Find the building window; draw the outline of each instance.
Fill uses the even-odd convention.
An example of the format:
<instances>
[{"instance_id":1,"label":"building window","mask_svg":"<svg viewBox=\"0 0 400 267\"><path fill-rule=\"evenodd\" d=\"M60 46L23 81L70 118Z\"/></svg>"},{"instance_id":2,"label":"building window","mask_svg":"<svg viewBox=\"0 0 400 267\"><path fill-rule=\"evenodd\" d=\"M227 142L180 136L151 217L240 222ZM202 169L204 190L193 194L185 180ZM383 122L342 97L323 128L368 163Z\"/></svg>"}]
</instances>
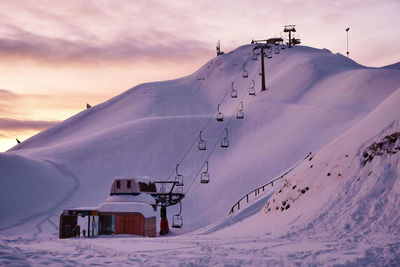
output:
<instances>
[{"instance_id":1,"label":"building window","mask_svg":"<svg viewBox=\"0 0 400 267\"><path fill-rule=\"evenodd\" d=\"M127 188L131 188L131 181L129 179L127 182Z\"/></svg>"},{"instance_id":2,"label":"building window","mask_svg":"<svg viewBox=\"0 0 400 267\"><path fill-rule=\"evenodd\" d=\"M121 188L121 183L118 179L116 182L116 188L119 189Z\"/></svg>"}]
</instances>

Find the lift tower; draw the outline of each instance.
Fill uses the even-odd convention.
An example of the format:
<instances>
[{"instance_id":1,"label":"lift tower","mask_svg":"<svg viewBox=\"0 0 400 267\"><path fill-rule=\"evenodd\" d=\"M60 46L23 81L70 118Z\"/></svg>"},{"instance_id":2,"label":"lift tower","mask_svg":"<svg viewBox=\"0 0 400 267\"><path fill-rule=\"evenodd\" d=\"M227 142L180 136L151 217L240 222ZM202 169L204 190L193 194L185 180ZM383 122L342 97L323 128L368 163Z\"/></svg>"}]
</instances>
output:
<instances>
[{"instance_id":1,"label":"lift tower","mask_svg":"<svg viewBox=\"0 0 400 267\"><path fill-rule=\"evenodd\" d=\"M293 47L292 46L292 43L291 32L296 32L295 27L295 25L285 25L284 28L284 32L288 32L289 34L289 48Z\"/></svg>"},{"instance_id":2,"label":"lift tower","mask_svg":"<svg viewBox=\"0 0 400 267\"><path fill-rule=\"evenodd\" d=\"M176 188L182 189L183 185L176 181L155 181L154 183L160 185L160 191L155 196L156 203L153 207L160 206L160 235L164 235L168 233L169 229L167 217L167 207L179 204L181 205L181 202L184 197L184 193L180 192L182 190L173 190ZM181 207L179 215L174 215L174 218L178 217L180 224L176 225L174 220L172 227L177 228L183 227L182 226Z\"/></svg>"},{"instance_id":3,"label":"lift tower","mask_svg":"<svg viewBox=\"0 0 400 267\"><path fill-rule=\"evenodd\" d=\"M270 49L271 47L267 42L267 40L262 40L258 41L254 41L255 45L253 48L253 51L257 49L260 49L261 51L261 68L262 76L261 87L261 91L265 91L266 89L265 80L265 76L264 57L264 49Z\"/></svg>"}]
</instances>

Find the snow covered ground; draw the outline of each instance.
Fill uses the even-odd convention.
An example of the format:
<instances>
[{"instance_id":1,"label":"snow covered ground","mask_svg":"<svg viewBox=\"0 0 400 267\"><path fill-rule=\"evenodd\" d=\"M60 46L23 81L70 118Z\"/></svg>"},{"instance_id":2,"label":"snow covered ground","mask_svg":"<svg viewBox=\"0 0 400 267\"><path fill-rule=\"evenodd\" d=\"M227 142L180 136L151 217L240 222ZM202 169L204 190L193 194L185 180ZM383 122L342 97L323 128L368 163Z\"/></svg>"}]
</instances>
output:
<instances>
[{"instance_id":1,"label":"snow covered ground","mask_svg":"<svg viewBox=\"0 0 400 267\"><path fill-rule=\"evenodd\" d=\"M285 50L266 61L267 91L260 92L259 60L251 60L251 45L245 45L229 53L212 59L192 75L176 80L139 85L99 105L84 111L22 143L0 156L0 238L0 265L33 265L132 265L259 265L284 266L297 264L400 265L400 187L399 138L395 138L400 131L400 70L393 68L366 68L341 55L322 50L301 46ZM79 206L96 206L105 200L114 176L148 176L160 180L172 179L177 162L184 177L186 196L183 201L184 227L165 237L150 238L130 237L58 239L58 218L64 208ZM311 155L244 209L228 214L234 204L247 193L280 175L307 155L311 150ZM204 167L205 160L209 161L210 184L200 184L198 175ZM226 127L229 131L230 148L225 149L218 145ZM207 144L207 151L198 151L197 145L200 129ZM214 119L218 103L225 117L224 123ZM245 118L239 121L235 115L242 100ZM249 97L248 91L254 78L257 94ZM242 78L242 64L247 62L248 78ZM230 98L232 81L239 97ZM169 217L176 213L176 208L168 208Z\"/></svg>"}]
</instances>

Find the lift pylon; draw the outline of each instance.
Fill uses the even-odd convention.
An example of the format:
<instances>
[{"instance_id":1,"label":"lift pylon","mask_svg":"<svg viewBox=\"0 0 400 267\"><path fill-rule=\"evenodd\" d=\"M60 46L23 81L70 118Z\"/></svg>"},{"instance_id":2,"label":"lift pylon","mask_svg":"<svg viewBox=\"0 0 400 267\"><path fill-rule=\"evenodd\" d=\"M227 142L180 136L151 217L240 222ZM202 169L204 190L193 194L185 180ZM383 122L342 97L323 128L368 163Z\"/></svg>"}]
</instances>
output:
<instances>
[{"instance_id":1,"label":"lift pylon","mask_svg":"<svg viewBox=\"0 0 400 267\"><path fill-rule=\"evenodd\" d=\"M255 45L256 44L253 48L253 51L257 49L260 49L261 51L261 74L262 78L261 85L261 91L265 91L266 90L265 79L265 75L264 58L264 54L265 56L264 50L268 51L272 47L265 41L261 42L255 41Z\"/></svg>"}]
</instances>

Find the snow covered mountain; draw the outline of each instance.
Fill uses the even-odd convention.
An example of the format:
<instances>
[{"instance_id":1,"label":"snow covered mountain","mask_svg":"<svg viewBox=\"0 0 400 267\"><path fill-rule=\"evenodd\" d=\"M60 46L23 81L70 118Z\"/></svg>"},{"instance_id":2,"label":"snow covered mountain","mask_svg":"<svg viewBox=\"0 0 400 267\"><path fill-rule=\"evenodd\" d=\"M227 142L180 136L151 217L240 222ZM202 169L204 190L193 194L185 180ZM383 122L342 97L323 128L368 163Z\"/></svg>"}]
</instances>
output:
<instances>
[{"instance_id":1,"label":"snow covered mountain","mask_svg":"<svg viewBox=\"0 0 400 267\"><path fill-rule=\"evenodd\" d=\"M399 162L398 143L388 144L390 152L385 151L364 164L363 152L371 154L371 144L385 143L385 137L400 132L400 71L392 68L370 68L362 66L339 54L332 54L329 50L300 46L284 50L266 61L267 91L260 92L260 58L252 60L252 45L244 45L231 52L212 59L196 72L181 79L139 85L101 104L86 110L0 154L0 200L0 235L20 234L21 229L37 229L37 233L58 231L58 216L63 209L76 206L95 206L104 201L113 178L117 176L148 176L158 180L173 179L176 164L180 162L180 171L184 177L186 196L183 201L184 227L175 233L187 233L204 228L196 234L211 234L215 236L260 235L271 233L276 236L288 236L304 233L300 236L344 236L356 233L361 236L376 232L398 240L400 212L396 206L399 202ZM226 217L234 204L249 191L275 178L312 151L312 159L302 163L258 202L239 214ZM206 185L199 182L199 173L203 170L206 159L209 163L210 183ZM207 151L198 151L197 146L199 131L207 142ZM227 127L230 144L229 148L219 147ZM224 122L217 122L215 118L218 104L225 117ZM243 102L244 120L236 119L236 112ZM248 95L253 79L257 95ZM238 98L231 98L231 84L238 93ZM243 63L249 74L247 79L242 77ZM175 212L174 208L168 208L169 217Z\"/></svg>"}]
</instances>

